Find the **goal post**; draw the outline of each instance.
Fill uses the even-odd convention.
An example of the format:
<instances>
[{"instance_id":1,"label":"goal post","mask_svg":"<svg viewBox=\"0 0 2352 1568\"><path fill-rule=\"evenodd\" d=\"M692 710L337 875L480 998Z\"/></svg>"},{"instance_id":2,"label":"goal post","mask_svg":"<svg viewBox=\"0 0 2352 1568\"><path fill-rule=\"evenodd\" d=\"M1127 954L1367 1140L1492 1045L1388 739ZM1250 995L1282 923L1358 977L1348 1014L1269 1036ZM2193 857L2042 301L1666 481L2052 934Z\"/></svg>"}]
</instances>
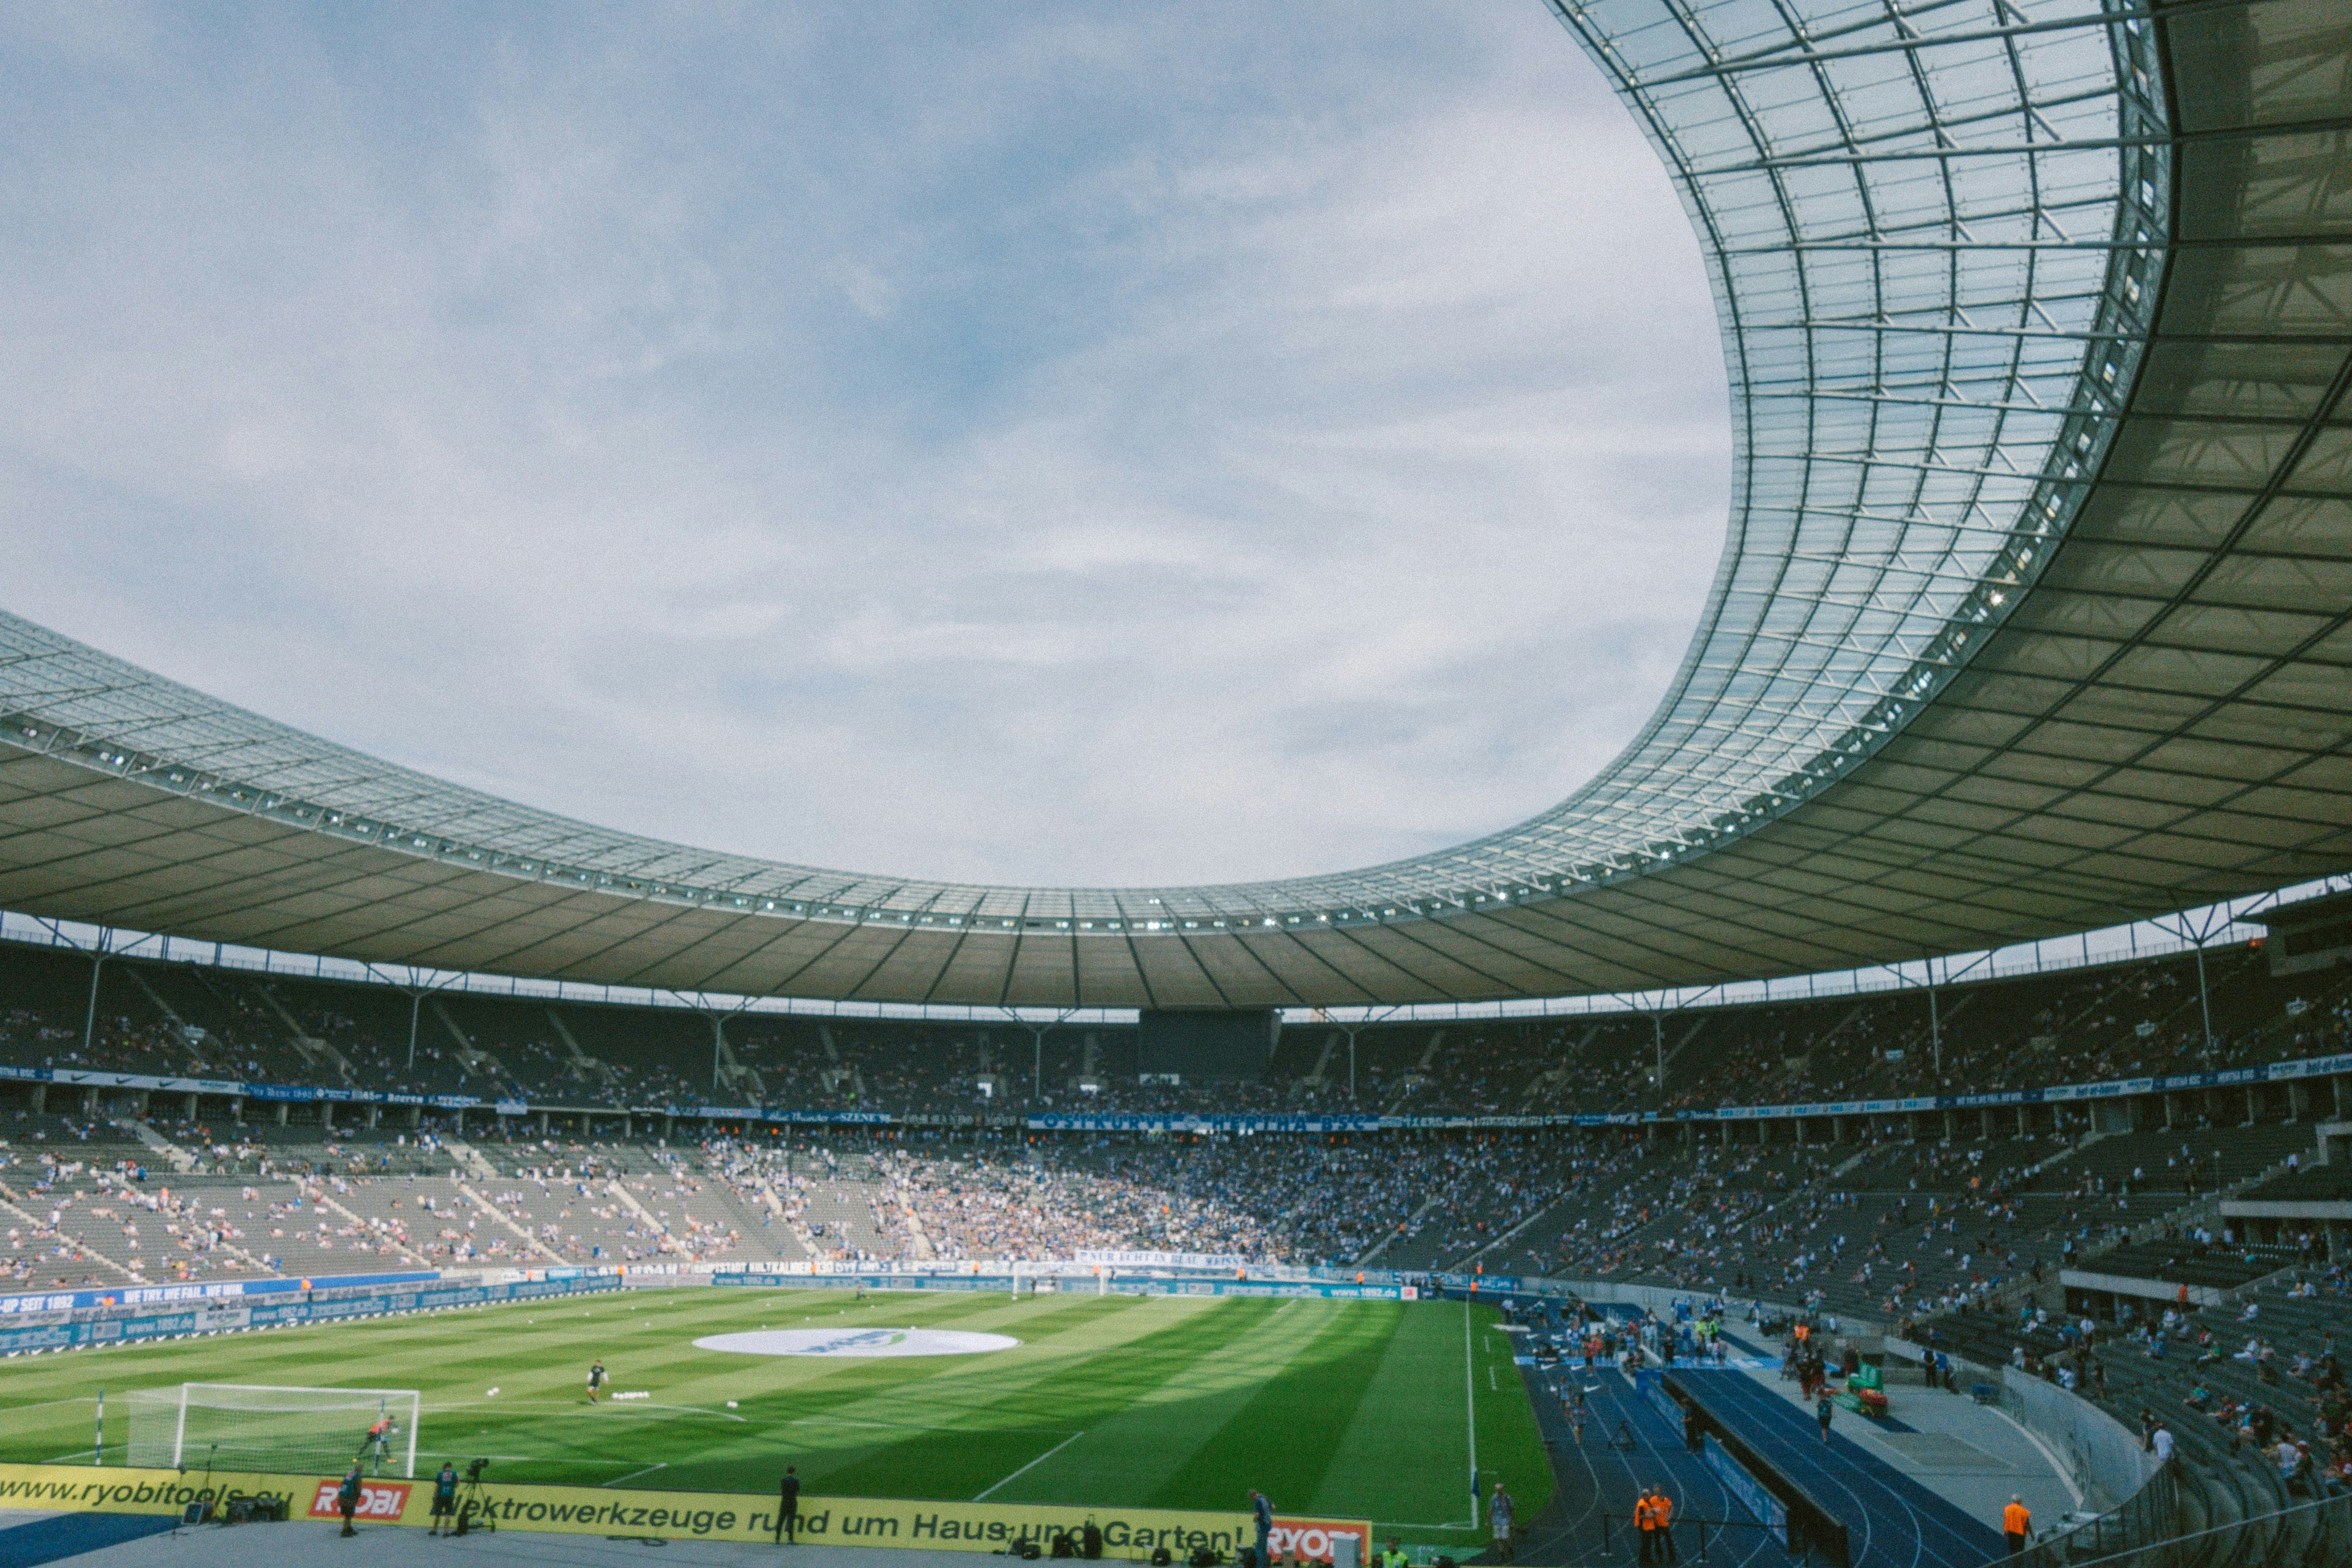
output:
<instances>
[{"instance_id":1,"label":"goal post","mask_svg":"<svg viewBox=\"0 0 2352 1568\"><path fill-rule=\"evenodd\" d=\"M342 1473L355 1458L379 1475L387 1470L414 1479L422 1401L417 1390L186 1383L131 1392L128 1460L133 1467L185 1470L198 1468L270 1473Z\"/></svg>"}]
</instances>

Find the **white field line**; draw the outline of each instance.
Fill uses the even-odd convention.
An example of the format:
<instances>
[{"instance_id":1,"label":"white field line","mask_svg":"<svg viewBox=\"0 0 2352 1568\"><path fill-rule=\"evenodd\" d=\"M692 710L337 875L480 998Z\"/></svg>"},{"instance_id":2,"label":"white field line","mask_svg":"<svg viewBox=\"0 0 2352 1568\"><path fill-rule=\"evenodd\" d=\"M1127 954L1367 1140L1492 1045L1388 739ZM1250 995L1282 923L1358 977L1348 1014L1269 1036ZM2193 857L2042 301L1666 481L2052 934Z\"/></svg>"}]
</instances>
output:
<instances>
[{"instance_id":1,"label":"white field line","mask_svg":"<svg viewBox=\"0 0 2352 1568\"><path fill-rule=\"evenodd\" d=\"M615 1466L632 1463L630 1459L565 1456L556 1457L538 1455L481 1454L478 1449L462 1449L440 1451L428 1451L420 1447L418 1456L420 1463L430 1458L452 1459L461 1456L481 1457L502 1463L544 1463L572 1465Z\"/></svg>"},{"instance_id":2,"label":"white field line","mask_svg":"<svg viewBox=\"0 0 2352 1568\"><path fill-rule=\"evenodd\" d=\"M617 1487L626 1481L667 1467L666 1462L659 1462L630 1472L623 1476L599 1485L604 1488Z\"/></svg>"},{"instance_id":3,"label":"white field line","mask_svg":"<svg viewBox=\"0 0 2352 1568\"><path fill-rule=\"evenodd\" d=\"M606 1405L584 1407L564 1400L473 1400L425 1405L423 1408L425 1413L446 1413L481 1408L496 1409L527 1407L552 1408L560 1415L577 1417L624 1416L644 1412L667 1411L698 1415L748 1425L748 1418L732 1413L698 1406L647 1402L633 1402L627 1406Z\"/></svg>"},{"instance_id":4,"label":"white field line","mask_svg":"<svg viewBox=\"0 0 2352 1568\"><path fill-rule=\"evenodd\" d=\"M789 1419L781 1425L837 1425L856 1427L926 1433L960 1432L971 1435L1065 1435L1065 1428L1015 1428L987 1426L969 1427L943 1426L935 1423L869 1420L822 1414Z\"/></svg>"},{"instance_id":5,"label":"white field line","mask_svg":"<svg viewBox=\"0 0 2352 1568\"><path fill-rule=\"evenodd\" d=\"M1471 1306L1465 1299L1464 1305L1464 1321L1465 1364L1465 1396L1467 1404L1467 1430L1472 1509L1472 1517L1469 1528L1475 1529L1477 1521L1477 1485L1478 1470L1475 1440L1475 1408Z\"/></svg>"},{"instance_id":6,"label":"white field line","mask_svg":"<svg viewBox=\"0 0 2352 1568\"><path fill-rule=\"evenodd\" d=\"M982 1500L1012 1481L1061 1451L1085 1435L1083 1430L1071 1434L1061 1442L991 1486L973 1499L975 1502Z\"/></svg>"}]
</instances>

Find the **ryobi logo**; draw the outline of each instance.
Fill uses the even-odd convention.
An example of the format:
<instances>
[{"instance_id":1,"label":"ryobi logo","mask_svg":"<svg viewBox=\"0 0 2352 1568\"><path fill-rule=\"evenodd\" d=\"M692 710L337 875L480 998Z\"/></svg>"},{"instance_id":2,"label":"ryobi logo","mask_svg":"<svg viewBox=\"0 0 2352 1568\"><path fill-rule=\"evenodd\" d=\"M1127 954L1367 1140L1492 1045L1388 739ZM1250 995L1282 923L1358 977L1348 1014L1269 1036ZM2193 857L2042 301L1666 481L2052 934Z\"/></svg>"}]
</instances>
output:
<instances>
[{"instance_id":1,"label":"ryobi logo","mask_svg":"<svg viewBox=\"0 0 2352 1568\"><path fill-rule=\"evenodd\" d=\"M1295 1551L1307 1561L1328 1563L1333 1559L1332 1538L1342 1535L1354 1535L1360 1542L1355 1560L1359 1564L1369 1563L1371 1542L1371 1529L1369 1521L1298 1519L1277 1516L1269 1535L1269 1551L1280 1556Z\"/></svg>"},{"instance_id":2,"label":"ryobi logo","mask_svg":"<svg viewBox=\"0 0 2352 1568\"><path fill-rule=\"evenodd\" d=\"M693 1341L696 1348L730 1353L835 1357L895 1357L975 1354L1013 1348L1021 1342L1007 1336L983 1332L918 1329L879 1328L857 1331L813 1329L751 1331L709 1336Z\"/></svg>"},{"instance_id":3,"label":"ryobi logo","mask_svg":"<svg viewBox=\"0 0 2352 1568\"><path fill-rule=\"evenodd\" d=\"M411 1489L410 1484L364 1480L354 1513L358 1519L400 1520L404 1510ZM310 1519L330 1519L341 1517L339 1493L341 1483L338 1479L321 1479L309 1510Z\"/></svg>"}]
</instances>

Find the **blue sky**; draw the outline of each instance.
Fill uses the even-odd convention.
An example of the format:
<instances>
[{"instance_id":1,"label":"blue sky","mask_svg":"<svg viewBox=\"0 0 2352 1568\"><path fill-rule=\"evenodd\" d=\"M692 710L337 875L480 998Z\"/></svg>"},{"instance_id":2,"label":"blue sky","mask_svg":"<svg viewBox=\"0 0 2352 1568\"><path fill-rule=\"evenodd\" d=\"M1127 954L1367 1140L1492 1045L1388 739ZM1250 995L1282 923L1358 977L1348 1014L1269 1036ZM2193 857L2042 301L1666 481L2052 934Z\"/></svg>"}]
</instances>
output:
<instances>
[{"instance_id":1,"label":"blue sky","mask_svg":"<svg viewBox=\"0 0 2352 1568\"><path fill-rule=\"evenodd\" d=\"M9 6L0 19L0 600L13 610L258 710L465 783L618 826L788 859L902 874L1051 883L1168 882L1323 871L1415 852L1505 825L1558 800L1633 735L1682 655L1721 544L1729 462L1720 353L1696 242L1639 132L1541 5L1482 5L250 7Z\"/></svg>"}]
</instances>

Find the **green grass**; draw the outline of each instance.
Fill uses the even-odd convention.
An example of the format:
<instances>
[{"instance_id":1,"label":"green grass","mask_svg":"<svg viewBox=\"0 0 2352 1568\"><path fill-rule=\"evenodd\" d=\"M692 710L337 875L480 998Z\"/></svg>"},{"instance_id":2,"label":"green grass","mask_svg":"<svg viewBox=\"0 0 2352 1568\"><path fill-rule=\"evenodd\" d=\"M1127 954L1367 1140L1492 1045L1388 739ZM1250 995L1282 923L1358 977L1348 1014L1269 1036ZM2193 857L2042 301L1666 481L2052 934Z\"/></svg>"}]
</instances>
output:
<instances>
[{"instance_id":1,"label":"green grass","mask_svg":"<svg viewBox=\"0 0 2352 1568\"><path fill-rule=\"evenodd\" d=\"M811 1493L1235 1510L1257 1486L1286 1513L1367 1518L1415 1542L1465 1544L1471 1412L1475 1405L1477 1459L1489 1487L1499 1473L1528 1519L1549 1499L1552 1481L1526 1394L1492 1310L1458 1304L1067 1296L1024 1299L915 1291L869 1296L802 1289L703 1289L625 1294L31 1358L0 1364L0 1460L88 1464L97 1389L110 1394L109 1463L122 1463L121 1394L195 1381L420 1390L419 1469L484 1455L503 1481L765 1492L791 1461ZM712 1333L804 1325L963 1328L1017 1337L1017 1349L975 1356L857 1360L745 1356L697 1350L691 1342ZM589 1405L582 1394L584 1368L601 1356L619 1390L649 1390L650 1401Z\"/></svg>"}]
</instances>

